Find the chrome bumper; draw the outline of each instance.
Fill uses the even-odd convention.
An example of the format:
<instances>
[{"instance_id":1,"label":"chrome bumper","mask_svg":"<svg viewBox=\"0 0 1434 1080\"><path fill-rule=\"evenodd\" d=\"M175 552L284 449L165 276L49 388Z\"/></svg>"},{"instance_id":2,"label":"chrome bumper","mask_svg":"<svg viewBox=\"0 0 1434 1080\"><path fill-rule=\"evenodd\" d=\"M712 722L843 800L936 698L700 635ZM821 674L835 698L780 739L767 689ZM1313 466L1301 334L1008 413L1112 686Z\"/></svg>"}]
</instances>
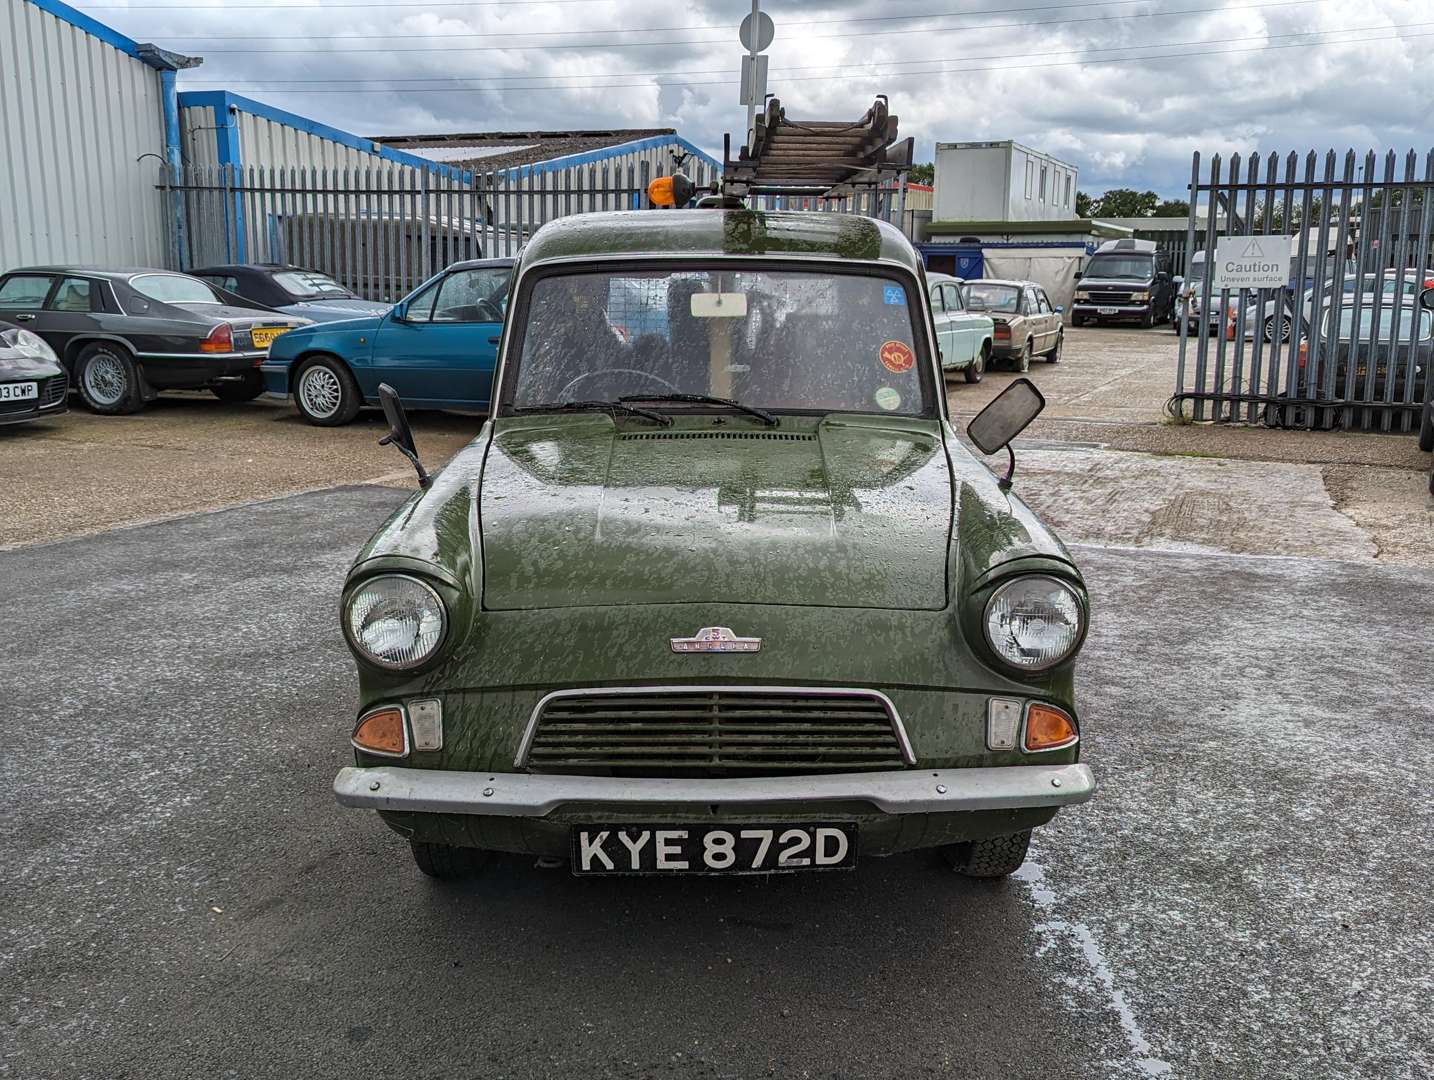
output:
<instances>
[{"instance_id":1,"label":"chrome bumper","mask_svg":"<svg viewBox=\"0 0 1434 1080\"><path fill-rule=\"evenodd\" d=\"M1095 779L1088 765L1076 764L1055 766L1018 766L940 770L922 769L813 776L699 779L640 779L512 773L480 773L395 767L343 768L334 779L334 793L340 805L378 810L541 818L568 804L612 804L627 807L670 807L688 804L705 813L711 804L789 804L796 806L827 802L866 802L889 814L945 813L1063 806L1087 801L1095 793Z\"/></svg>"}]
</instances>

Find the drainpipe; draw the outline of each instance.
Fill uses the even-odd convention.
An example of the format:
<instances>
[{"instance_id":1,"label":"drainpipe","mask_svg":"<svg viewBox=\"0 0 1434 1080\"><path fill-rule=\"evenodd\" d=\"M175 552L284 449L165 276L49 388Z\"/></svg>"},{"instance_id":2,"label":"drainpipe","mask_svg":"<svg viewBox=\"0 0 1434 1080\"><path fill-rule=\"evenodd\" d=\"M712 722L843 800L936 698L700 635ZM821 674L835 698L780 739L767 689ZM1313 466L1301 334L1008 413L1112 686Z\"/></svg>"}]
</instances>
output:
<instances>
[{"instance_id":1,"label":"drainpipe","mask_svg":"<svg viewBox=\"0 0 1434 1080\"><path fill-rule=\"evenodd\" d=\"M168 170L174 228L176 269L189 270L189 248L182 190L182 152L176 78L178 70L199 66L204 61L199 57L191 57L164 50L150 43L135 46L135 53L140 60L160 73L165 150L165 163Z\"/></svg>"},{"instance_id":2,"label":"drainpipe","mask_svg":"<svg viewBox=\"0 0 1434 1080\"><path fill-rule=\"evenodd\" d=\"M169 169L171 189L171 204L176 242L177 270L189 270L191 265L189 257L186 216L184 210L183 194L179 187L182 181L182 150L180 132L176 71L171 68L160 71L163 105L165 144L165 158Z\"/></svg>"}]
</instances>

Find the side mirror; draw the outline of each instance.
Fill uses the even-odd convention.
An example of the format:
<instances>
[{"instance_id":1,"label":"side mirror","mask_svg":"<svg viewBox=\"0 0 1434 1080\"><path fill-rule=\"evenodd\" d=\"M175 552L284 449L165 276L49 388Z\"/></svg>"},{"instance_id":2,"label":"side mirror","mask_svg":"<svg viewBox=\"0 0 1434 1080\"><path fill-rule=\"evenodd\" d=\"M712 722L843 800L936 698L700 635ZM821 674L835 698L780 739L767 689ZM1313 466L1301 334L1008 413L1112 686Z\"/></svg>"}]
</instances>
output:
<instances>
[{"instance_id":1,"label":"side mirror","mask_svg":"<svg viewBox=\"0 0 1434 1080\"><path fill-rule=\"evenodd\" d=\"M1421 291L1421 305L1427 309L1434 310L1434 287L1427 287Z\"/></svg>"},{"instance_id":2,"label":"side mirror","mask_svg":"<svg viewBox=\"0 0 1434 1080\"><path fill-rule=\"evenodd\" d=\"M408 308L407 303L401 301L393 305L390 310L390 317L394 320L400 322L408 322L407 316Z\"/></svg>"},{"instance_id":3,"label":"side mirror","mask_svg":"<svg viewBox=\"0 0 1434 1080\"><path fill-rule=\"evenodd\" d=\"M999 481L1003 491L1010 488L1015 469L1015 456L1010 444L1044 409L1045 400L1031 380L1023 378L1014 381L967 424L966 434L983 454L990 455L1004 448L1008 453L1010 462L1006 476Z\"/></svg>"},{"instance_id":4,"label":"side mirror","mask_svg":"<svg viewBox=\"0 0 1434 1080\"><path fill-rule=\"evenodd\" d=\"M1055 314L1059 315L1063 315L1064 311L1064 306L1056 306L1054 309Z\"/></svg>"},{"instance_id":5,"label":"side mirror","mask_svg":"<svg viewBox=\"0 0 1434 1080\"><path fill-rule=\"evenodd\" d=\"M412 432L400 396L390 385L383 383L379 388L380 403L390 427L389 433L378 441L380 445L393 445L410 460L417 473L420 486L426 489L432 481L424 469L418 456Z\"/></svg>"},{"instance_id":6,"label":"side mirror","mask_svg":"<svg viewBox=\"0 0 1434 1080\"><path fill-rule=\"evenodd\" d=\"M1083 276L1083 271L1077 269L1074 274L1074 280L1080 280Z\"/></svg>"}]
</instances>

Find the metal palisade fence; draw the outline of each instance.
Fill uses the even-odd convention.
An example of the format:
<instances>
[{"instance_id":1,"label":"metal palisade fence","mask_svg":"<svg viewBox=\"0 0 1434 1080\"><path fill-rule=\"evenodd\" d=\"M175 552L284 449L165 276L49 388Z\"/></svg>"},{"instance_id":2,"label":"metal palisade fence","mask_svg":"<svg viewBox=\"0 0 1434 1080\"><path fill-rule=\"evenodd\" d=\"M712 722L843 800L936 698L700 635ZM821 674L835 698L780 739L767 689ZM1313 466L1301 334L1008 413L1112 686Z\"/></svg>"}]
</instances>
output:
<instances>
[{"instance_id":1,"label":"metal palisade fence","mask_svg":"<svg viewBox=\"0 0 1434 1080\"><path fill-rule=\"evenodd\" d=\"M644 161L641 168L592 165L551 172L444 175L403 166L343 169L205 166L185 167L174 182L165 176L160 185L174 200L186 228L174 238L172 257L180 269L246 262L288 263L323 271L360 295L375 300L397 300L447 265L461 260L514 256L541 223L574 213L639 208L644 205L649 168Z\"/></svg>"},{"instance_id":2,"label":"metal palisade fence","mask_svg":"<svg viewBox=\"0 0 1434 1080\"><path fill-rule=\"evenodd\" d=\"M174 216L185 224L173 236L171 258L178 269L248 262L289 263L325 272L366 299L397 300L444 267L460 260L514 256L541 224L576 213L646 208L651 166L643 161L634 166L589 164L549 172L510 170L488 174L431 172L400 165L344 169L187 166L173 178L163 174L159 187L175 202ZM888 192L862 192L808 199L766 198L755 200L763 210L785 207L864 214L889 220L900 215L899 201ZM695 180L705 184L716 177L704 166Z\"/></svg>"},{"instance_id":3,"label":"metal palisade fence","mask_svg":"<svg viewBox=\"0 0 1434 1080\"><path fill-rule=\"evenodd\" d=\"M1193 252L1177 314L1181 335L1176 388L1168 406L1172 414L1199 421L1244 422L1313 429L1412 431L1429 392L1434 316L1420 308L1420 294L1426 283L1433 284L1434 154L1358 154L1344 153L1211 157L1204 171L1198 153L1193 160L1187 250ZM1289 272L1284 286L1261 288L1220 287L1241 251L1273 251L1280 260L1289 245ZM1250 248L1248 237L1271 238Z\"/></svg>"}]
</instances>

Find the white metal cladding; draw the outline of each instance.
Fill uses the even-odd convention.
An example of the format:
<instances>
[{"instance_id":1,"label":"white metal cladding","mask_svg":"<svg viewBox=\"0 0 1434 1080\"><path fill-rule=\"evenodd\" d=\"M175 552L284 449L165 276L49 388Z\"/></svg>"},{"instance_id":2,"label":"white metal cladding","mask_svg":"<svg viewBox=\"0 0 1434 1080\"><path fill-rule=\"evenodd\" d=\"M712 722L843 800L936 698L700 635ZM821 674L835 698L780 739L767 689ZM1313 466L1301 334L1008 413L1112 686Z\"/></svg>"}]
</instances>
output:
<instances>
[{"instance_id":1,"label":"white metal cladding","mask_svg":"<svg viewBox=\"0 0 1434 1080\"><path fill-rule=\"evenodd\" d=\"M143 154L164 155L161 72L25 0L0 0L0 147L4 148L0 171L0 268L50 262L78 262L117 265L165 265L169 259L169 235L162 194L156 187L162 163Z\"/></svg>"}]
</instances>

